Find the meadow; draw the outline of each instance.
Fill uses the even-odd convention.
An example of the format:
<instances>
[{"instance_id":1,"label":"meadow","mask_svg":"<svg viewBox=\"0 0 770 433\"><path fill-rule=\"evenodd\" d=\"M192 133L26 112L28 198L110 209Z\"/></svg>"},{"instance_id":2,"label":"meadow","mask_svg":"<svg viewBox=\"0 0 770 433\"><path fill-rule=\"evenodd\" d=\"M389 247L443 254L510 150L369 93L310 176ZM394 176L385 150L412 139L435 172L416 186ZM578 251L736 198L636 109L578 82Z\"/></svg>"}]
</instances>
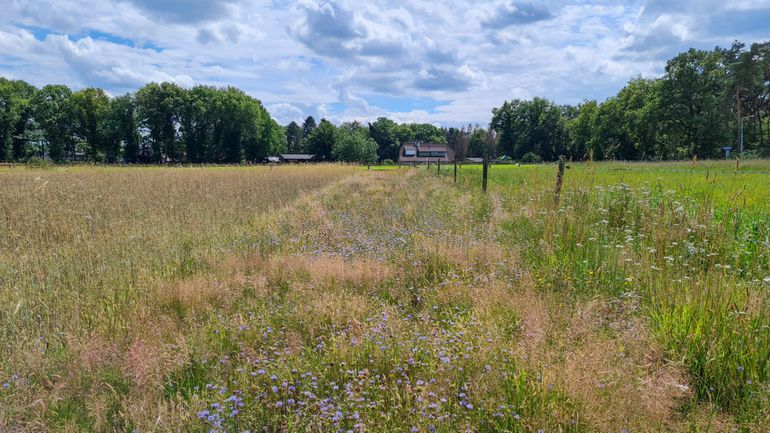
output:
<instances>
[{"instance_id":1,"label":"meadow","mask_svg":"<svg viewBox=\"0 0 770 433\"><path fill-rule=\"evenodd\" d=\"M350 166L141 168L61 167L50 169L0 168L0 431L211 432L351 431L356 432L661 432L767 432L770 425L770 161L744 161L737 172L734 162L569 164L559 202L554 199L555 165L492 166L488 194L480 192L480 166L462 166L455 185L450 167L372 169Z\"/></svg>"}]
</instances>

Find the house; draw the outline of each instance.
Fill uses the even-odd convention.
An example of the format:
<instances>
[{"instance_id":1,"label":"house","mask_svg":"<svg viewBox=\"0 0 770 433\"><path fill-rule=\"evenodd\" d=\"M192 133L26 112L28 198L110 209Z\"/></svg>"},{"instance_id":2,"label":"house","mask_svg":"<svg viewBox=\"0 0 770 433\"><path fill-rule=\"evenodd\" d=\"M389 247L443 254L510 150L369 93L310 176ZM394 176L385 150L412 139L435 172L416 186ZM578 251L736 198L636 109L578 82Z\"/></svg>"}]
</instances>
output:
<instances>
[{"instance_id":1,"label":"house","mask_svg":"<svg viewBox=\"0 0 770 433\"><path fill-rule=\"evenodd\" d=\"M416 143L404 143L399 150L399 163L403 164L429 162L449 162L454 161L454 152L447 144L427 143L414 142Z\"/></svg>"},{"instance_id":2,"label":"house","mask_svg":"<svg viewBox=\"0 0 770 433\"><path fill-rule=\"evenodd\" d=\"M263 162L271 164L276 164L281 162L281 161L280 157L276 156L268 156L263 159Z\"/></svg>"},{"instance_id":3,"label":"house","mask_svg":"<svg viewBox=\"0 0 770 433\"><path fill-rule=\"evenodd\" d=\"M315 159L315 155L307 154L280 154L279 157L281 162L286 163L304 163L313 162Z\"/></svg>"}]
</instances>

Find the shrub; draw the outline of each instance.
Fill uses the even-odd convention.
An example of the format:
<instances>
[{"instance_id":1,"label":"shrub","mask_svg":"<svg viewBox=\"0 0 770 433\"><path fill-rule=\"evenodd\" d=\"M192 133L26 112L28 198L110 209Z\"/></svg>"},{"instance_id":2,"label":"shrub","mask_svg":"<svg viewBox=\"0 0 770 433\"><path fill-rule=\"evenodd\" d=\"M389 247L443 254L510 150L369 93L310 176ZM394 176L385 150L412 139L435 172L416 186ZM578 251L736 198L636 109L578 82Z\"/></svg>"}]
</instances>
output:
<instances>
[{"instance_id":1,"label":"shrub","mask_svg":"<svg viewBox=\"0 0 770 433\"><path fill-rule=\"evenodd\" d=\"M741 159L746 160L751 160L760 159L764 156L761 150L757 149L753 149L755 150L745 150L742 154L738 153Z\"/></svg>"},{"instance_id":2,"label":"shrub","mask_svg":"<svg viewBox=\"0 0 770 433\"><path fill-rule=\"evenodd\" d=\"M26 164L27 168L47 169L51 168L53 165L52 161L36 156L34 156L27 159Z\"/></svg>"},{"instance_id":3,"label":"shrub","mask_svg":"<svg viewBox=\"0 0 770 433\"><path fill-rule=\"evenodd\" d=\"M543 160L539 155L532 152L528 152L521 158L520 162L525 163L541 163Z\"/></svg>"}]
</instances>

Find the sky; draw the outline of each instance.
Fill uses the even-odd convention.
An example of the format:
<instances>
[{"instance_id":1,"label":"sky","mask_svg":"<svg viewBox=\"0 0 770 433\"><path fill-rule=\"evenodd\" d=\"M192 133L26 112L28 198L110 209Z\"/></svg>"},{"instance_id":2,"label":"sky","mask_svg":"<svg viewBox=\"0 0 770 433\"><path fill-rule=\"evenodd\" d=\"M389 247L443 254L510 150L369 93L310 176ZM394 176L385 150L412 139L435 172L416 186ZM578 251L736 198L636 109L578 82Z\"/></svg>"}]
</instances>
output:
<instances>
[{"instance_id":1,"label":"sky","mask_svg":"<svg viewBox=\"0 0 770 433\"><path fill-rule=\"evenodd\" d=\"M630 78L662 76L667 59L689 48L729 47L735 39L748 44L770 39L770 0L641 0L625 2L599 0L553 1L299 0L0 0L0 76L27 81L35 85L65 84L77 89L91 86L104 88L112 96L134 91L150 81L171 81L188 88L197 84L238 87L261 101L282 125L311 115L338 123L351 120L370 121L384 115L400 122L427 122L444 126L488 123L492 109L507 100L541 96L562 104L576 104L586 99L603 100L617 93Z\"/></svg>"}]
</instances>

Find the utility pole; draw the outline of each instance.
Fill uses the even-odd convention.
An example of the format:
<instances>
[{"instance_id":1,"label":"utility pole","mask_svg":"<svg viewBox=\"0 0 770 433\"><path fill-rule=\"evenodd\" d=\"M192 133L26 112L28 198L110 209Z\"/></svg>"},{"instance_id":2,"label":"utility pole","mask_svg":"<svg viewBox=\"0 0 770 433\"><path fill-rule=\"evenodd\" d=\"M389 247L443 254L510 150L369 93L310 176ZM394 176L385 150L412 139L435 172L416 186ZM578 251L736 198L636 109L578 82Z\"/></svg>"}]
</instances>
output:
<instances>
[{"instance_id":1,"label":"utility pole","mask_svg":"<svg viewBox=\"0 0 770 433\"><path fill-rule=\"evenodd\" d=\"M738 86L736 90L736 103L737 119L740 124L741 121L741 109L742 109L740 97L740 86ZM741 142L740 131L739 133L739 149L740 147L740 140Z\"/></svg>"},{"instance_id":2,"label":"utility pole","mask_svg":"<svg viewBox=\"0 0 770 433\"><path fill-rule=\"evenodd\" d=\"M740 118L739 133L739 155L742 156L744 148L744 138L743 129L744 121L747 117L748 118L756 117L753 115L748 115L750 116L745 116Z\"/></svg>"}]
</instances>

